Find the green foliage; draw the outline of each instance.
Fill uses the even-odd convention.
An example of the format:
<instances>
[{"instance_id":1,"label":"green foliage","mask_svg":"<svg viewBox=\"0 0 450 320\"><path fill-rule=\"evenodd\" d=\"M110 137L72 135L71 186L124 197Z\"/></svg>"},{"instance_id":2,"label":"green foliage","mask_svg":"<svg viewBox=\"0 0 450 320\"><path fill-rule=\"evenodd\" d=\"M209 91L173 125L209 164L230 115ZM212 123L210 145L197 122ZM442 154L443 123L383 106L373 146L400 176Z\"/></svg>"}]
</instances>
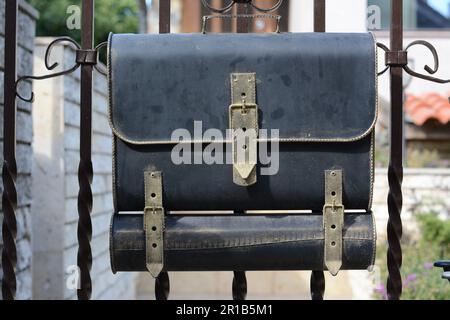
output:
<instances>
[{"instance_id":1,"label":"green foliage","mask_svg":"<svg viewBox=\"0 0 450 320\"><path fill-rule=\"evenodd\" d=\"M424 242L437 245L441 250L440 256L450 258L450 220L444 221L437 216L437 214L422 214L417 216L421 229L422 233L422 237Z\"/></svg>"},{"instance_id":2,"label":"green foliage","mask_svg":"<svg viewBox=\"0 0 450 320\"><path fill-rule=\"evenodd\" d=\"M442 273L442 269L434 268L433 262L450 258L450 221L443 221L435 214L421 214L417 216L420 228L421 239L418 241L402 244L403 252L403 262L401 271L403 282L403 292L402 299L409 300L450 300L450 284L441 278ZM383 244L378 247L377 255L379 259L376 264L380 267L381 275L381 279L387 279L388 272L386 265L386 259L387 245ZM380 283L376 290L375 298L380 299L386 299L386 287L384 283Z\"/></svg>"},{"instance_id":3,"label":"green foliage","mask_svg":"<svg viewBox=\"0 0 450 320\"><path fill-rule=\"evenodd\" d=\"M95 45L107 40L109 32L120 33L132 33L137 32L139 24L137 0L95 0ZM70 36L79 42L81 35L80 30L68 30L66 22L70 15L67 12L67 8L72 5L76 5L80 6L81 0L62 0L54 1L28 0L28 2L36 8L40 12L40 17L37 26L37 36Z\"/></svg>"},{"instance_id":4,"label":"green foliage","mask_svg":"<svg viewBox=\"0 0 450 320\"><path fill-rule=\"evenodd\" d=\"M437 167L439 167L440 159L439 153L435 150L429 150L425 149L421 150L409 148L407 150L407 166L411 168Z\"/></svg>"},{"instance_id":5,"label":"green foliage","mask_svg":"<svg viewBox=\"0 0 450 320\"><path fill-rule=\"evenodd\" d=\"M379 167L384 168L388 167L389 163L389 152L388 148L382 148L377 146L375 149L375 161L376 167L381 168Z\"/></svg>"}]
</instances>

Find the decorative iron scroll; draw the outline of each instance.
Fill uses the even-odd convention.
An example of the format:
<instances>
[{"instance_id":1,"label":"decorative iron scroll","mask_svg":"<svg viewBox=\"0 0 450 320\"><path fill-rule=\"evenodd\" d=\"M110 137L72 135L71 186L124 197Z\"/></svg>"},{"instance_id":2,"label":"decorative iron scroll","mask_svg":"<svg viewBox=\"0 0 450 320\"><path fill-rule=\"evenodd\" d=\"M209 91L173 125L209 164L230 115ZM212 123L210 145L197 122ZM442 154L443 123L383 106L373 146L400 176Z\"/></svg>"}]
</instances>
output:
<instances>
[{"instance_id":1,"label":"decorative iron scroll","mask_svg":"<svg viewBox=\"0 0 450 320\"><path fill-rule=\"evenodd\" d=\"M385 45L381 43L377 43L377 47L383 50L386 54L386 67L382 71L378 72L378 76L383 75L390 67L394 65L401 66L405 72L414 77L429 81L435 82L441 84L450 83L450 79L446 80L430 76L438 72L439 68L439 56L434 46L430 43L426 41L422 40L416 40L408 45L404 51L392 51ZM434 61L434 67L432 68L426 64L423 69L431 75L422 74L411 69L408 65L408 51L411 47L421 45L429 49L433 57Z\"/></svg>"},{"instance_id":2,"label":"decorative iron scroll","mask_svg":"<svg viewBox=\"0 0 450 320\"><path fill-rule=\"evenodd\" d=\"M234 19L232 18L239 19L272 19L276 20L277 24L276 29L273 33L280 33L280 22L282 17L280 15L268 14L238 14L234 15L228 14L224 14L220 15L211 15L203 16L202 21L202 33L205 34L207 33L207 23L209 20L216 19Z\"/></svg>"},{"instance_id":3,"label":"decorative iron scroll","mask_svg":"<svg viewBox=\"0 0 450 320\"><path fill-rule=\"evenodd\" d=\"M283 3L284 0L278 0L278 2L273 6L269 8L262 8L255 5L253 0L232 0L225 6L221 8L215 8L209 4L207 0L202 0L202 4L211 11L215 13L222 14L229 12L235 5L240 4L245 4L249 5L255 9L256 10L263 13L268 13L273 12L280 8L280 7Z\"/></svg>"},{"instance_id":4,"label":"decorative iron scroll","mask_svg":"<svg viewBox=\"0 0 450 320\"><path fill-rule=\"evenodd\" d=\"M74 64L71 68L51 74L39 76L23 76L18 79L15 86L16 96L23 101L31 103L34 102L34 95L33 91L28 99L18 92L18 88L20 83L27 80L43 80L70 74L76 71L81 65L92 65L100 73L106 76L106 72L98 66L98 57L99 51L107 45L107 41L100 44L93 50L82 50L80 45L76 41L69 37L62 37L54 40L48 46L45 53L44 60L46 69L50 71L54 70L60 63L55 62L51 65L50 59L52 51L55 45L64 42L68 42L70 46L76 50L76 58Z\"/></svg>"},{"instance_id":5,"label":"decorative iron scroll","mask_svg":"<svg viewBox=\"0 0 450 320\"><path fill-rule=\"evenodd\" d=\"M391 151L388 174L389 186L388 205L389 217L387 229L388 241L387 263L388 271L387 287L388 297L391 301L400 299L402 292L402 280L400 270L402 263L402 251L401 247L402 227L401 213L403 201L402 190L403 171L402 160L402 149L403 139L402 135L403 129L403 91L402 70L413 77L442 84L446 83L450 83L450 79L446 80L431 76L439 70L439 56L434 46L428 42L423 40L419 40L411 42L403 51L402 46L403 41L402 18L402 1L392 2L393 9L392 12L392 22L394 32L391 35L391 49L382 43L377 43L377 47L385 51L385 67L382 71L378 72L378 76L382 75L389 69L391 69ZM434 68L425 64L424 69L429 75L417 72L411 69L408 65L408 51L412 46L421 45L430 50L434 60Z\"/></svg>"}]
</instances>

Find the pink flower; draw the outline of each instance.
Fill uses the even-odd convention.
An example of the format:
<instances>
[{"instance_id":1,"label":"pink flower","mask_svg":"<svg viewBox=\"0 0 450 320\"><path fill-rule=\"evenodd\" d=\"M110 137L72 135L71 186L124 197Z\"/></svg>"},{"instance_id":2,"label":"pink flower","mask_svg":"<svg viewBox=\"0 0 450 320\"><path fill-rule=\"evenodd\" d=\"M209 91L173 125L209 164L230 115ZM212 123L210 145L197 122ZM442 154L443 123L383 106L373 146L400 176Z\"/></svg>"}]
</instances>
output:
<instances>
[{"instance_id":1,"label":"pink flower","mask_svg":"<svg viewBox=\"0 0 450 320\"><path fill-rule=\"evenodd\" d=\"M404 282L403 286L406 287L411 283L417 280L417 275L415 274L411 274L407 276Z\"/></svg>"},{"instance_id":2,"label":"pink flower","mask_svg":"<svg viewBox=\"0 0 450 320\"><path fill-rule=\"evenodd\" d=\"M387 290L384 284L380 284L375 287L375 292L376 292L380 295L381 295L384 300L386 300L388 299Z\"/></svg>"},{"instance_id":3,"label":"pink flower","mask_svg":"<svg viewBox=\"0 0 450 320\"><path fill-rule=\"evenodd\" d=\"M434 266L433 263L429 262L428 262L424 264L424 268L427 270L431 270L433 267Z\"/></svg>"}]
</instances>

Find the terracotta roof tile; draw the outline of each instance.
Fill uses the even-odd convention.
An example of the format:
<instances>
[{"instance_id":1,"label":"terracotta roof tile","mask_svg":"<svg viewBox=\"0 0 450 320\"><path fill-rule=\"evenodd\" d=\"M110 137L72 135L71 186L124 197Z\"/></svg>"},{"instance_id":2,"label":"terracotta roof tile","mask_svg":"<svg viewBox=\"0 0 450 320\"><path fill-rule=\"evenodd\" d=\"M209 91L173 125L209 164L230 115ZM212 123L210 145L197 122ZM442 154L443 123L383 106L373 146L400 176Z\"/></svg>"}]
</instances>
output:
<instances>
[{"instance_id":1,"label":"terracotta roof tile","mask_svg":"<svg viewBox=\"0 0 450 320\"><path fill-rule=\"evenodd\" d=\"M444 125L450 122L450 103L448 97L442 96L437 93L430 93L418 96L411 94L407 94L405 105L405 110L407 114L416 125L420 126L424 125L427 121L432 120L436 120Z\"/></svg>"}]
</instances>

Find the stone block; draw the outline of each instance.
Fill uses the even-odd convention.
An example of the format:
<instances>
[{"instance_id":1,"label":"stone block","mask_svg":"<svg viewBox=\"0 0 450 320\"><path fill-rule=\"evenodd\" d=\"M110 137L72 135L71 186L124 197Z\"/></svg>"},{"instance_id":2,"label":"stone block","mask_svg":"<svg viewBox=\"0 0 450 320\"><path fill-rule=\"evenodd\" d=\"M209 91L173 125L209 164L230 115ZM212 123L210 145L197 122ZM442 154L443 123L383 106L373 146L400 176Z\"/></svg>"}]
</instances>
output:
<instances>
[{"instance_id":1,"label":"stone block","mask_svg":"<svg viewBox=\"0 0 450 320\"><path fill-rule=\"evenodd\" d=\"M78 176L73 174L67 174L65 178L65 194L66 198L68 198L77 197L78 195L79 189Z\"/></svg>"},{"instance_id":2,"label":"stone block","mask_svg":"<svg viewBox=\"0 0 450 320\"><path fill-rule=\"evenodd\" d=\"M99 174L111 174L112 170L112 159L111 155L97 154L93 154L92 156L94 173Z\"/></svg>"},{"instance_id":3,"label":"stone block","mask_svg":"<svg viewBox=\"0 0 450 320\"><path fill-rule=\"evenodd\" d=\"M93 131L94 133L106 135L111 137L112 133L108 118L105 114L95 111L93 114L93 124L94 122ZM107 144L111 147L111 141Z\"/></svg>"},{"instance_id":4,"label":"stone block","mask_svg":"<svg viewBox=\"0 0 450 320\"><path fill-rule=\"evenodd\" d=\"M64 140L65 150L78 151L80 147L80 131L78 127L66 126L65 125Z\"/></svg>"},{"instance_id":5,"label":"stone block","mask_svg":"<svg viewBox=\"0 0 450 320\"><path fill-rule=\"evenodd\" d=\"M79 105L68 100L64 100L64 120L65 124L67 124L73 127L77 127L77 129L80 125L80 109Z\"/></svg>"},{"instance_id":6,"label":"stone block","mask_svg":"<svg viewBox=\"0 0 450 320\"><path fill-rule=\"evenodd\" d=\"M112 140L111 136L102 134L98 134L94 133L93 135L93 139L92 143L93 143L92 149L94 154L98 154L109 155L109 157L112 153Z\"/></svg>"}]
</instances>

